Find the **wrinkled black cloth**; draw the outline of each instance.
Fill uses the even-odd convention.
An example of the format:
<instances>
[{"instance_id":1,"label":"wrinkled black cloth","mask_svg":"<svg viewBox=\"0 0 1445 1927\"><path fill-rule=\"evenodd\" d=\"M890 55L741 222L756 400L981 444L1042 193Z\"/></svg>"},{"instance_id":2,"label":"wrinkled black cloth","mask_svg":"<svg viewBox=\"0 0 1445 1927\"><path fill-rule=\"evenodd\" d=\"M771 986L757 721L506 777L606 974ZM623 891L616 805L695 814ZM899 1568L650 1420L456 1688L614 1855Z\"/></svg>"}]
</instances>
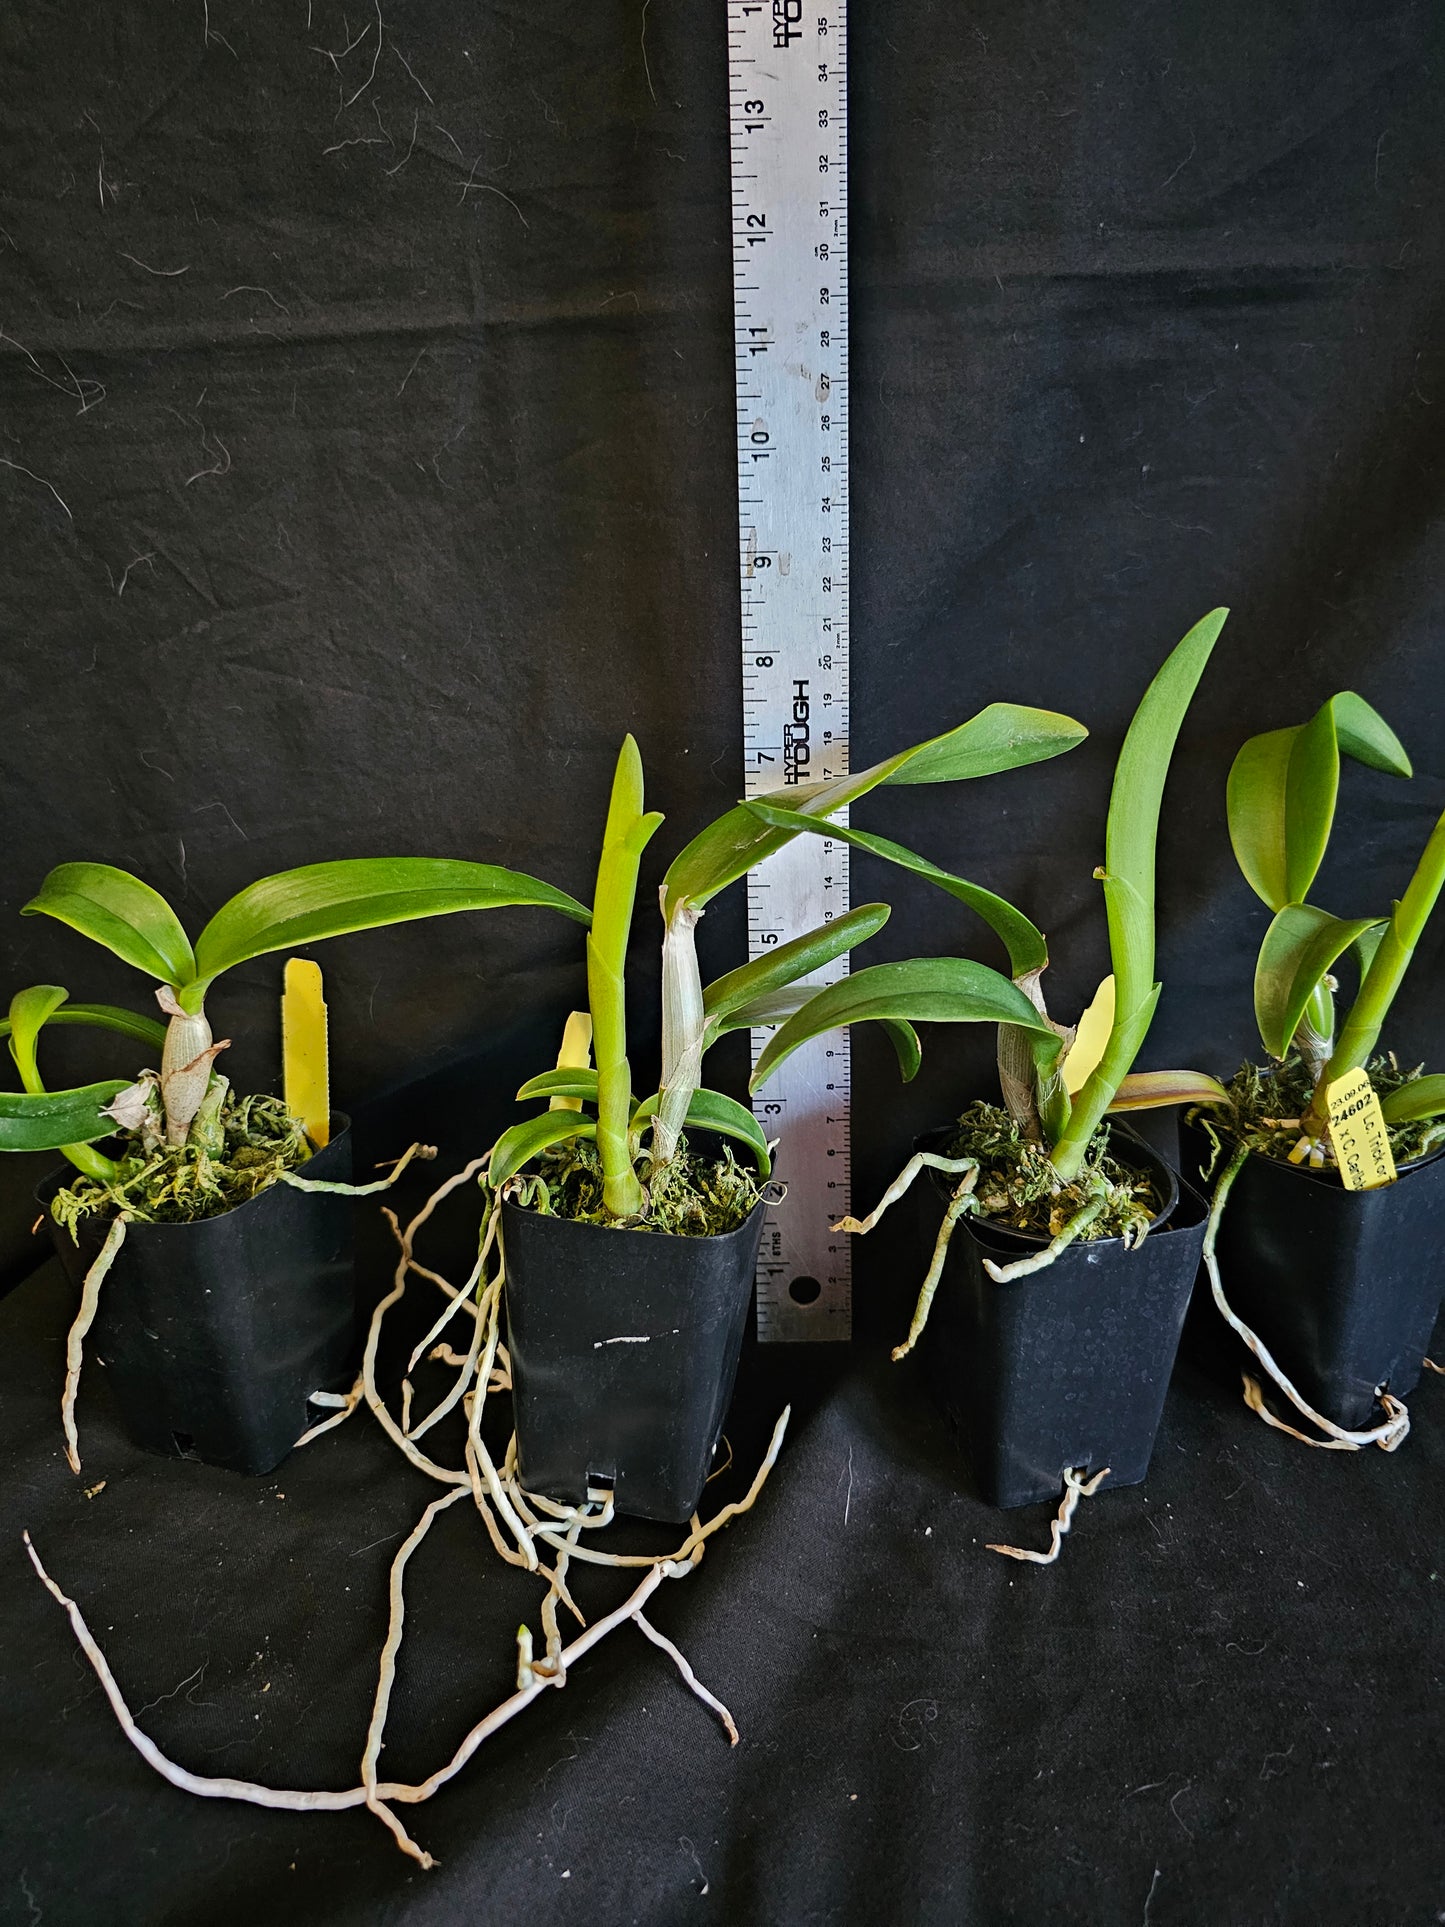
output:
<instances>
[{"instance_id":1,"label":"wrinkled black cloth","mask_svg":"<svg viewBox=\"0 0 1445 1927\"><path fill-rule=\"evenodd\" d=\"M1051 1507L996 1513L971 1497L950 1437L911 1367L891 1367L882 1348L751 1353L728 1430L737 1462L712 1490L738 1495L785 1400L795 1405L785 1450L755 1510L717 1536L694 1575L663 1587L647 1611L739 1721L737 1748L640 1632L622 1628L480 1751L450 1788L401 1816L439 1866L422 1873L369 1814L284 1815L174 1791L126 1744L61 1611L30 1572L18 1535L27 1526L54 1579L79 1602L145 1732L188 1769L297 1788L356 1786L383 1635L389 1560L438 1487L407 1466L366 1414L257 1480L139 1454L118 1432L99 1366L82 1381L80 1478L64 1466L57 1413L70 1298L51 1264L0 1304L0 1663L7 1715L0 1729L0 1920L69 1923L602 1921L668 1923L698 1917L773 1923L1139 1921L1186 1927L1265 1921L1308 1927L1431 1923L1439 1900L1439 1526L1445 1384L1427 1376L1410 1438L1397 1454L1313 1452L1262 1426L1231 1387L1180 1368L1147 1484L1084 1500L1057 1566L1038 1570L986 1550L994 1539L1046 1549ZM511 1691L519 1619L539 1636L539 1586L500 1564L468 1501L441 1515L408 1569L407 1625L381 1773L412 1781L440 1767L475 1721ZM624 1588L581 1576L578 1598L605 1611ZM626 1543L661 1552L670 1535L635 1525Z\"/></svg>"},{"instance_id":2,"label":"wrinkled black cloth","mask_svg":"<svg viewBox=\"0 0 1445 1927\"><path fill-rule=\"evenodd\" d=\"M666 825L648 854L634 956L633 1062L643 1083L656 1059L656 937L649 895L670 855L742 787L724 10L703 0L344 9L334 0L216 0L191 8L17 0L0 19L0 582L6 859L0 895L3 979L144 1006L145 981L56 923L14 916L53 863L92 856L137 870L174 900L190 931L257 875L332 856L416 852L508 863L587 897L615 746L635 730ZM431 1494L362 1416L258 1484L138 1456L116 1432L98 1369L82 1390L83 1479L64 1470L57 1421L67 1303L52 1266L0 1302L1 1920L22 1922L622 1920L1108 1922L1416 1927L1440 1907L1431 1692L1439 1671L1440 1381L1426 1377L1400 1454L1313 1453L1266 1430L1225 1387L1180 1368L1148 1485L1087 1500L1058 1567L1041 1573L984 1551L994 1536L1046 1544L1047 1508L999 1516L975 1503L915 1372L886 1364L917 1275L917 1234L902 1230L860 1248L855 1350L747 1355L733 1434L741 1477L789 1396L794 1428L767 1494L654 1609L743 1728L736 1751L640 1634L620 1632L410 1820L443 1864L422 1875L369 1816L283 1817L175 1793L128 1748L18 1541L22 1525L87 1612L145 1726L192 1769L329 1787L355 1782L382 1633L386 1562ZM1161 1008L1142 1063L1230 1071L1254 1045L1250 974L1267 915L1238 876L1224 829L1224 772L1246 734L1300 721L1340 687L1377 702L1416 759L1410 784L1351 767L1316 901L1349 916L1389 907L1443 806L1442 10L1436 5L982 2L853 8L851 22L853 758L861 765L1003 699L1079 714L1092 740L1043 770L870 798L867 824L1018 900L1050 935L1052 1008L1077 1013L1107 967L1096 867L1114 754L1146 679L1192 620L1222 601L1235 611L1185 725L1166 801L1159 877ZM547 1064L584 980L576 927L520 909L371 933L323 947L338 1099L391 1090L389 1152L432 1120L402 1085L437 1068L477 1116L444 1152L477 1151L523 1077ZM417 1556L386 1772L426 1773L509 1684L514 1626L537 1600L456 1507ZM988 1035L933 1033L906 1092L877 1038L856 1043L856 1201L870 1204L916 1133L993 1086ZM858 855L852 892L898 906L865 961L962 948L999 962L959 907ZM223 978L210 1011L242 1088L275 1083L277 960ZM1439 919L1395 1008L1389 1044L1441 1066ZM0 1158L0 1255L11 1278L35 1264L29 1162ZM54 1084L130 1071L140 1047L59 1031L43 1047ZM739 890L712 904L698 936L709 975L743 957ZM708 1065L712 1082L742 1088L737 1039ZM374 1235L362 1251L368 1292L388 1262Z\"/></svg>"}]
</instances>

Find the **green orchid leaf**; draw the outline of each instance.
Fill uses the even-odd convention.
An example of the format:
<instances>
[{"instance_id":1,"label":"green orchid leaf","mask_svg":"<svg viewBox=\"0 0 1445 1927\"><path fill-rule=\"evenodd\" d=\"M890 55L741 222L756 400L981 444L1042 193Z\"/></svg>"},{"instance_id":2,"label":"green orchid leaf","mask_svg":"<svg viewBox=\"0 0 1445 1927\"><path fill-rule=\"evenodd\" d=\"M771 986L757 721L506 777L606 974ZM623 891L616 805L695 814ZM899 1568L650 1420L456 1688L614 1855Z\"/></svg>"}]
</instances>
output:
<instances>
[{"instance_id":1,"label":"green orchid leaf","mask_svg":"<svg viewBox=\"0 0 1445 1927\"><path fill-rule=\"evenodd\" d=\"M1104 892L1115 988L1115 1021L1129 1017L1138 1004L1141 987L1153 988L1150 979L1154 956L1154 925L1151 895L1148 901L1128 879L1101 872L1095 874ZM1127 1005L1125 985L1134 1002Z\"/></svg>"},{"instance_id":2,"label":"green orchid leaf","mask_svg":"<svg viewBox=\"0 0 1445 1927\"><path fill-rule=\"evenodd\" d=\"M1314 991L1339 955L1381 925L1379 920L1342 920L1305 903L1288 904L1276 914L1262 943L1255 972L1254 993L1256 1017L1263 1046L1276 1060L1284 1058Z\"/></svg>"},{"instance_id":3,"label":"green orchid leaf","mask_svg":"<svg viewBox=\"0 0 1445 1927\"><path fill-rule=\"evenodd\" d=\"M126 962L165 984L179 989L194 980L196 966L191 944L173 910L156 891L132 874L105 864L81 862L60 865L48 874L36 895L21 909L24 915L48 914L104 946Z\"/></svg>"},{"instance_id":4,"label":"green orchid leaf","mask_svg":"<svg viewBox=\"0 0 1445 1927\"><path fill-rule=\"evenodd\" d=\"M96 1004L73 1004L68 1002L52 1012L47 1021L51 1024L80 1025L110 1030L148 1044L159 1050L164 1048L165 1026L161 1022L123 1008ZM11 1026L9 1018L0 1018L0 1039L10 1034Z\"/></svg>"},{"instance_id":5,"label":"green orchid leaf","mask_svg":"<svg viewBox=\"0 0 1445 1927\"><path fill-rule=\"evenodd\" d=\"M719 1035L738 1026L730 1021L736 1013L823 967L882 929L891 914L889 906L880 902L862 905L783 944L764 950L757 958L715 980L704 990L703 1007L706 1019Z\"/></svg>"},{"instance_id":6,"label":"green orchid leaf","mask_svg":"<svg viewBox=\"0 0 1445 1927\"><path fill-rule=\"evenodd\" d=\"M1219 1081L1202 1072L1187 1070L1130 1073L1123 1078L1107 1111L1114 1114L1185 1104L1228 1105L1231 1101L1227 1090Z\"/></svg>"},{"instance_id":7,"label":"green orchid leaf","mask_svg":"<svg viewBox=\"0 0 1445 1927\"><path fill-rule=\"evenodd\" d=\"M1328 846L1337 800L1341 751L1368 766L1403 778L1412 775L1410 760L1391 729L1367 703L1352 692L1342 692L1327 700L1307 725L1264 733L1248 740L1236 756L1227 784L1227 811L1231 840L1242 871L1257 895L1275 912L1306 899Z\"/></svg>"},{"instance_id":8,"label":"green orchid leaf","mask_svg":"<svg viewBox=\"0 0 1445 1927\"><path fill-rule=\"evenodd\" d=\"M921 1066L922 1050L918 1035L912 1024L902 1019L883 1018L878 1021L893 1047L898 1061L901 1079L905 1083L912 1081Z\"/></svg>"},{"instance_id":9,"label":"green orchid leaf","mask_svg":"<svg viewBox=\"0 0 1445 1927\"><path fill-rule=\"evenodd\" d=\"M1008 951L1012 978L1048 967L1047 940L1030 920L1006 900L984 888L953 875L891 840L773 804L765 799L757 799L742 806L767 825L837 839L864 850L930 882L969 907L996 933Z\"/></svg>"},{"instance_id":10,"label":"green orchid leaf","mask_svg":"<svg viewBox=\"0 0 1445 1927\"><path fill-rule=\"evenodd\" d=\"M1300 730L1293 728L1262 733L1248 740L1235 756L1227 782L1227 816L1231 842L1241 870L1256 895L1275 912L1289 902L1286 807L1290 758Z\"/></svg>"},{"instance_id":11,"label":"green orchid leaf","mask_svg":"<svg viewBox=\"0 0 1445 1927\"><path fill-rule=\"evenodd\" d=\"M422 858L376 858L327 862L298 868L256 882L226 903L207 924L196 945L196 975L204 990L220 973L262 954L305 946L326 938L432 916L515 905L546 906L587 925L590 913L572 897L530 876L490 865L458 860Z\"/></svg>"},{"instance_id":12,"label":"green orchid leaf","mask_svg":"<svg viewBox=\"0 0 1445 1927\"><path fill-rule=\"evenodd\" d=\"M1389 926L1388 920L1383 920L1366 931L1354 944L1354 955L1362 984L1367 975L1380 945ZM1393 904L1392 911L1399 905Z\"/></svg>"},{"instance_id":13,"label":"green orchid leaf","mask_svg":"<svg viewBox=\"0 0 1445 1927\"><path fill-rule=\"evenodd\" d=\"M1286 903L1303 902L1308 896L1327 848L1337 800L1340 767L1338 742L1332 707L1327 703L1297 732L1290 752L1285 801L1285 867Z\"/></svg>"},{"instance_id":14,"label":"green orchid leaf","mask_svg":"<svg viewBox=\"0 0 1445 1927\"><path fill-rule=\"evenodd\" d=\"M943 1022L985 1022L1016 1025L1043 1035L1047 1055L1055 1057L1062 1043L1025 995L1002 974L970 960L944 957L875 965L821 990L773 1036L759 1060L749 1087L755 1091L798 1046L831 1030L864 1021Z\"/></svg>"},{"instance_id":15,"label":"green orchid leaf","mask_svg":"<svg viewBox=\"0 0 1445 1927\"><path fill-rule=\"evenodd\" d=\"M127 1080L112 1080L54 1093L24 1093L0 1092L0 1151L31 1152L57 1150L107 1137L115 1133L117 1124L103 1112L127 1086Z\"/></svg>"},{"instance_id":16,"label":"green orchid leaf","mask_svg":"<svg viewBox=\"0 0 1445 1927\"><path fill-rule=\"evenodd\" d=\"M708 1049L724 1034L743 1029L776 1027L794 1014L815 994L817 986L810 983L795 983L762 995L730 1012L725 1018L709 1021L704 1034L704 1050Z\"/></svg>"},{"instance_id":17,"label":"green orchid leaf","mask_svg":"<svg viewBox=\"0 0 1445 1927\"><path fill-rule=\"evenodd\" d=\"M1392 1125L1445 1115L1445 1075L1435 1074L1415 1078L1381 1098L1381 1111L1387 1124Z\"/></svg>"},{"instance_id":18,"label":"green orchid leaf","mask_svg":"<svg viewBox=\"0 0 1445 1927\"><path fill-rule=\"evenodd\" d=\"M586 941L589 1005L593 1022L592 1048L597 1071L597 1142L603 1170L604 1208L612 1218L631 1218L642 1209L642 1192L631 1161L628 1125L632 1104L631 1075L626 1053L625 967L642 851L663 819L656 813L644 814L644 774L639 748L630 734L624 738L616 764L596 876L592 925Z\"/></svg>"},{"instance_id":19,"label":"green orchid leaf","mask_svg":"<svg viewBox=\"0 0 1445 1927\"><path fill-rule=\"evenodd\" d=\"M946 782L978 777L1046 760L1072 748L1088 734L1082 725L1058 713L1010 704L993 704L959 727L855 774L769 792L760 801L817 818L828 816L884 784ZM788 842L795 831L767 824L740 804L702 831L676 857L665 878L664 916L670 919L679 901L689 901L699 907Z\"/></svg>"},{"instance_id":20,"label":"green orchid leaf","mask_svg":"<svg viewBox=\"0 0 1445 1927\"><path fill-rule=\"evenodd\" d=\"M45 1024L68 999L68 991L60 985L37 985L17 992L11 1000L8 1016L12 1055L18 1067L25 1090L31 1093L43 1093L44 1087L38 1068L37 1055L38 1037Z\"/></svg>"},{"instance_id":21,"label":"green orchid leaf","mask_svg":"<svg viewBox=\"0 0 1445 1927\"><path fill-rule=\"evenodd\" d=\"M1118 1009L1122 1021L1138 1008L1152 988L1154 970L1155 868L1158 825L1164 787L1180 728L1229 611L1219 607L1193 626L1171 653L1146 690L1127 731L1116 768L1107 819L1105 872L1127 888L1106 896Z\"/></svg>"},{"instance_id":22,"label":"green orchid leaf","mask_svg":"<svg viewBox=\"0 0 1445 1927\"><path fill-rule=\"evenodd\" d=\"M1330 699L1340 751L1362 764L1402 778L1410 778L1414 774L1411 761L1395 734L1374 709L1354 692L1345 691Z\"/></svg>"},{"instance_id":23,"label":"green orchid leaf","mask_svg":"<svg viewBox=\"0 0 1445 1927\"><path fill-rule=\"evenodd\" d=\"M1115 1018L1101 1058L1074 1096L1066 1121L1050 1152L1051 1162L1066 1181L1078 1175L1094 1133L1116 1096L1145 1040L1162 988L1154 981L1157 839L1163 792L1182 723L1229 612L1221 606L1196 623L1169 655L1145 692L1126 733L1115 771L1106 826L1106 857L1102 872L1115 990Z\"/></svg>"},{"instance_id":24,"label":"green orchid leaf","mask_svg":"<svg viewBox=\"0 0 1445 1927\"><path fill-rule=\"evenodd\" d=\"M760 1178L767 1179L771 1174L771 1163L765 1134L750 1110L724 1094L700 1087L693 1093L684 1122L684 1129L705 1129L745 1143L753 1154ZM634 1130L655 1114L660 1098L654 1095L638 1106L633 1117Z\"/></svg>"},{"instance_id":25,"label":"green orchid leaf","mask_svg":"<svg viewBox=\"0 0 1445 1927\"><path fill-rule=\"evenodd\" d=\"M553 1069L530 1079L516 1092L516 1101L526 1101L530 1099L560 1097L575 1098L595 1103L597 1092L597 1072L589 1066Z\"/></svg>"},{"instance_id":26,"label":"green orchid leaf","mask_svg":"<svg viewBox=\"0 0 1445 1927\"><path fill-rule=\"evenodd\" d=\"M596 1121L580 1113L569 1111L548 1111L522 1121L510 1128L497 1140L488 1169L487 1180L492 1187L499 1187L518 1172L530 1159L546 1148L571 1138L596 1138Z\"/></svg>"}]
</instances>

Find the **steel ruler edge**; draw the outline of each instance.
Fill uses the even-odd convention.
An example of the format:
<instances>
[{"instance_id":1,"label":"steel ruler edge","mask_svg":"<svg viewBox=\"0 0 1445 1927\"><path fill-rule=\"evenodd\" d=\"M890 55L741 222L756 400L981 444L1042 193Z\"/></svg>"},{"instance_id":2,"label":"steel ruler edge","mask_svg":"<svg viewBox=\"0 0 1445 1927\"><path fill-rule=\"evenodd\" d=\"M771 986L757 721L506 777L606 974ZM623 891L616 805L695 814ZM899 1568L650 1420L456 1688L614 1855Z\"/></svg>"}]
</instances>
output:
<instances>
[{"instance_id":1,"label":"steel ruler edge","mask_svg":"<svg viewBox=\"0 0 1445 1927\"><path fill-rule=\"evenodd\" d=\"M744 740L747 794L843 775L849 768L847 127L846 0L727 0L728 23ZM766 1220L758 1276L758 1328L761 1341L842 1340L851 1332L851 1266L848 1236L830 1228L849 1209L851 1068L847 1033L840 1031L799 1049L754 1098L766 1135L780 1138L777 1170L789 1196ZM749 949L752 957L848 910L848 846L804 834L748 878ZM846 974L844 958L816 977L821 984ZM754 1061L772 1033L753 1032Z\"/></svg>"}]
</instances>

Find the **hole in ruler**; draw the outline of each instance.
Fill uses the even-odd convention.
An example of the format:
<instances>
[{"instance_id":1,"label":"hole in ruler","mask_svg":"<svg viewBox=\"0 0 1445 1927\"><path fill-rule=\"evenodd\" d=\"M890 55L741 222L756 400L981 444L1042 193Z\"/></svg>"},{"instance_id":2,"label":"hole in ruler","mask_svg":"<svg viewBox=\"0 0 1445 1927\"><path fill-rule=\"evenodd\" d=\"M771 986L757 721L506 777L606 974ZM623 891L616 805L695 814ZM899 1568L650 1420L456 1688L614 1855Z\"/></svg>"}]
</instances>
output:
<instances>
[{"instance_id":1,"label":"hole in ruler","mask_svg":"<svg viewBox=\"0 0 1445 1927\"><path fill-rule=\"evenodd\" d=\"M822 1288L821 1283L815 1277L804 1275L792 1280L788 1288L790 1296L795 1303L804 1306L813 1304L821 1296Z\"/></svg>"}]
</instances>

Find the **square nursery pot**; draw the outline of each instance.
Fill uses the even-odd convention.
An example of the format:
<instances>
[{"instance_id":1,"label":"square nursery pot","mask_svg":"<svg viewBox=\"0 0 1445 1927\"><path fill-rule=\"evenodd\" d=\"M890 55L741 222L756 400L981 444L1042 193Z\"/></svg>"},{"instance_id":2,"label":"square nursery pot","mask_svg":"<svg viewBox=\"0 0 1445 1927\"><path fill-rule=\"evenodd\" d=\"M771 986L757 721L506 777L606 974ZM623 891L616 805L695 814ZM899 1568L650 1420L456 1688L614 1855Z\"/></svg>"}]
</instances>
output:
<instances>
[{"instance_id":1,"label":"square nursery pot","mask_svg":"<svg viewBox=\"0 0 1445 1927\"><path fill-rule=\"evenodd\" d=\"M278 1182L245 1203L219 1215L185 1224L132 1223L100 1288L98 1311L87 1342L88 1361L104 1364L126 1426L134 1441L148 1450L259 1476L274 1470L308 1426L307 1399L315 1391L345 1389L354 1379L358 1338L352 1255L352 1199L342 1195L306 1193ZM50 1201L72 1174L53 1172L37 1189L59 1257L78 1292L110 1224L83 1223L78 1244L49 1214ZM308 1178L349 1183L353 1164L349 1119L337 1116L331 1141L302 1167Z\"/></svg>"},{"instance_id":2,"label":"square nursery pot","mask_svg":"<svg viewBox=\"0 0 1445 1927\"><path fill-rule=\"evenodd\" d=\"M699 1504L732 1394L751 1297L766 1207L761 1202L731 1234L702 1238L609 1228L541 1215L508 1201L503 1206L508 1341L521 1482L529 1489L568 1504L581 1504L589 1487L611 1487L618 1512L674 1524L688 1522Z\"/></svg>"},{"instance_id":3,"label":"square nursery pot","mask_svg":"<svg viewBox=\"0 0 1445 1927\"><path fill-rule=\"evenodd\" d=\"M1003 1265L1043 1248L1044 1238L963 1218L955 1228L923 1342L926 1365L935 1394L958 1433L984 1502L1005 1508L1059 1498L1066 1468L1111 1469L1106 1489L1140 1483L1146 1476L1202 1246L1205 1205L1142 1138L1116 1123L1112 1139L1120 1154L1155 1178L1166 1200L1143 1244L1127 1251L1117 1237L1069 1247L1049 1268L1002 1284L984 1271L985 1258ZM939 1150L954 1134L952 1126L917 1141L920 1150Z\"/></svg>"},{"instance_id":4,"label":"square nursery pot","mask_svg":"<svg viewBox=\"0 0 1445 1927\"><path fill-rule=\"evenodd\" d=\"M1334 1177L1252 1153L1234 1181L1215 1245L1224 1292L1231 1309L1254 1331L1309 1404L1342 1428L1361 1431L1382 1420L1375 1389L1384 1388L1403 1400L1416 1388L1442 1299L1440 1253L1445 1241L1445 1150L1402 1167L1394 1185L1351 1193ZM1181 1123L1181 1163L1202 1186L1212 1146L1199 1127ZM1200 1273L1198 1314L1218 1334L1227 1331L1214 1308L1207 1275ZM1251 1353L1230 1337L1226 1355L1262 1380L1266 1377Z\"/></svg>"}]
</instances>

